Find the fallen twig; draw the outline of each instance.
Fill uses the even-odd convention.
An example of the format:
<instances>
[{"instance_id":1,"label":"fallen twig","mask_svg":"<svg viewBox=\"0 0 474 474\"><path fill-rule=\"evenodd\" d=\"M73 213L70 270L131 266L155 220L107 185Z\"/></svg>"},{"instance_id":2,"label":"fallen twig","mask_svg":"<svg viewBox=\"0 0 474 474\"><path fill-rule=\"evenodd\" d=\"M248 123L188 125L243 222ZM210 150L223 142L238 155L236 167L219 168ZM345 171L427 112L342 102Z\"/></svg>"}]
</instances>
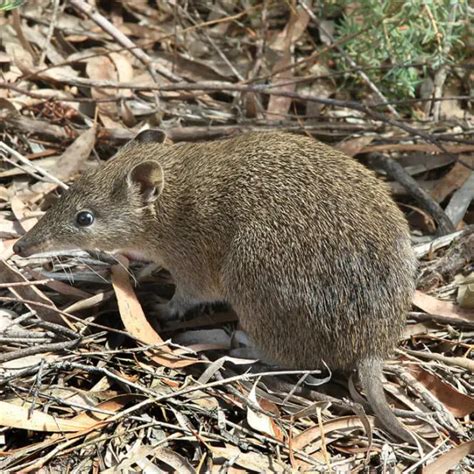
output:
<instances>
[{"instance_id":1,"label":"fallen twig","mask_svg":"<svg viewBox=\"0 0 474 474\"><path fill-rule=\"evenodd\" d=\"M0 150L4 158L6 154L10 154L16 160L27 167L22 169L29 173L29 168L34 169L40 175L40 179L53 183L59 186L64 189L68 189L68 186L60 180L39 166L35 163L25 158L19 153L15 150L4 143L0 141Z\"/></svg>"},{"instance_id":2,"label":"fallen twig","mask_svg":"<svg viewBox=\"0 0 474 474\"><path fill-rule=\"evenodd\" d=\"M455 231L455 227L438 203L423 189L420 186L406 171L400 164L391 158L378 153L372 153L369 155L373 160L379 166L392 178L404 186L407 190L434 218L438 225L438 234L445 235Z\"/></svg>"},{"instance_id":3,"label":"fallen twig","mask_svg":"<svg viewBox=\"0 0 474 474\"><path fill-rule=\"evenodd\" d=\"M410 312L409 317L414 319L418 321L432 321L444 324L448 324L457 327L474 328L474 320L470 321L466 319L450 317L442 315L429 313L415 312Z\"/></svg>"},{"instance_id":4,"label":"fallen twig","mask_svg":"<svg viewBox=\"0 0 474 474\"><path fill-rule=\"evenodd\" d=\"M272 95L276 95L302 101L310 101L330 106L348 108L359 111L363 113L372 119L388 123L413 135L418 136L435 145L442 151L451 156L449 152L435 137L430 134L399 121L389 118L384 114L373 110L368 106L358 102L316 97L314 95L298 93L279 89L280 84L270 85L246 85L215 81L209 81L197 83L180 83L160 85L138 85L131 83L119 83L115 81L105 80L93 80L82 78L58 78L57 81L66 84L74 85L79 87L84 86L104 88L131 89L137 91L192 91L217 91L251 92ZM463 162L455 157L456 161Z\"/></svg>"},{"instance_id":5,"label":"fallen twig","mask_svg":"<svg viewBox=\"0 0 474 474\"><path fill-rule=\"evenodd\" d=\"M445 356L441 354L430 352L416 351L405 349L406 353L413 356L425 359L431 360L435 360L440 361L448 365L452 365L456 366L461 367L470 371L470 372L474 372L474 361L466 357L461 357Z\"/></svg>"}]
</instances>

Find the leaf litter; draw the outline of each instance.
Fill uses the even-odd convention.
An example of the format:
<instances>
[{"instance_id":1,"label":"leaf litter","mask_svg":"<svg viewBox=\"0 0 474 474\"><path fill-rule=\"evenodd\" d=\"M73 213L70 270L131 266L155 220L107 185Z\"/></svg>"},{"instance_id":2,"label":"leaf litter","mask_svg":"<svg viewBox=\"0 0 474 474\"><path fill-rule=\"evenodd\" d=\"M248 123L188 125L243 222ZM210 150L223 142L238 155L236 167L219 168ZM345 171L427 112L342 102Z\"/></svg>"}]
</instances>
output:
<instances>
[{"instance_id":1,"label":"leaf litter","mask_svg":"<svg viewBox=\"0 0 474 474\"><path fill-rule=\"evenodd\" d=\"M473 219L469 181L474 150L462 128L447 121L431 126L404 118L404 125L423 130L418 136L395 121L372 115L370 94L362 110L353 107L328 55L314 48L333 48L329 20L322 30L302 4L290 2L216 2L215 9L178 2L97 2L97 11L81 0L64 3L39 0L0 16L1 41L0 120L2 168L0 172L0 299L3 307L0 312L0 470L7 472L121 472L320 472L374 468L383 471L436 473L454 469L473 470L472 418L474 407L472 364L474 313L469 303L472 291ZM248 130L281 129L310 134L370 163L371 152L390 154L456 221L456 231L434 239L435 217L391 175L386 179L409 221L421 267L418 288L398 352L386 365L387 397L398 415L424 442L420 446L394 443L369 414L365 420L335 403L315 401L299 390L308 374L285 374L268 379L269 368L257 363L254 350L236 326L237 317L229 307L207 307L181 321L156 322L156 304L170 298L174 288L167 272L153 264L109 259L80 252L53 253L24 259L12 255L11 246L80 173L106 159L144 126L163 128L174 141L210 140ZM325 387L339 399L361 396L336 375ZM371 444L366 431L367 422L374 434ZM422 117L423 103L413 105Z\"/></svg>"}]
</instances>

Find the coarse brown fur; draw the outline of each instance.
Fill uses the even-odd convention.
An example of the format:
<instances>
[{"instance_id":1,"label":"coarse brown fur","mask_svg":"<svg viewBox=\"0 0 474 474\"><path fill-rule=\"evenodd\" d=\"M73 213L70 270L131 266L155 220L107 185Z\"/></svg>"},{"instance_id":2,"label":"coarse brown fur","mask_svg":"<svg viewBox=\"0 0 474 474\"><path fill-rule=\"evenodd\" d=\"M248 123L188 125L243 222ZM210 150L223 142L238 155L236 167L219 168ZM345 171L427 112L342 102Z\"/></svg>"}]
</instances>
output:
<instances>
[{"instance_id":1,"label":"coarse brown fur","mask_svg":"<svg viewBox=\"0 0 474 474\"><path fill-rule=\"evenodd\" d=\"M167 307L170 312L183 312L197 302L226 301L235 309L243 326L268 359L288 367L311 369L327 364L330 368L348 371L358 368L362 384L375 411L388 429L404 439L410 438L388 407L381 386L381 361L389 355L400 337L414 289L416 265L404 216L392 200L384 184L368 169L335 149L307 137L284 133L251 133L211 143L173 145L153 142L152 132L124 146L115 157L98 170L86 172L29 233L21 240L17 250L24 254L45 249L75 247L136 253L161 264L171 272L177 284L176 295ZM143 202L143 182L130 179L133 167L150 160L154 162L161 177L159 197ZM92 210L97 218L90 228L78 228L74 221L75 214L82 209Z\"/></svg>"}]
</instances>

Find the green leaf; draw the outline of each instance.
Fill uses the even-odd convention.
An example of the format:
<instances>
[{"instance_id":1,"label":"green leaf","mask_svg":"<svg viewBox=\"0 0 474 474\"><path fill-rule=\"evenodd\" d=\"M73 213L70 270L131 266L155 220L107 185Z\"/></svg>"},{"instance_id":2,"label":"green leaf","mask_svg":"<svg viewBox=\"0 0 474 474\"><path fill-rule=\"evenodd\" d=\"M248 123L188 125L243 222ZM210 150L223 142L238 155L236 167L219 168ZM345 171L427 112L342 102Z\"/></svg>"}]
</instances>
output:
<instances>
[{"instance_id":1,"label":"green leaf","mask_svg":"<svg viewBox=\"0 0 474 474\"><path fill-rule=\"evenodd\" d=\"M23 5L26 1L27 0L0 0L0 11L9 11L17 8Z\"/></svg>"}]
</instances>

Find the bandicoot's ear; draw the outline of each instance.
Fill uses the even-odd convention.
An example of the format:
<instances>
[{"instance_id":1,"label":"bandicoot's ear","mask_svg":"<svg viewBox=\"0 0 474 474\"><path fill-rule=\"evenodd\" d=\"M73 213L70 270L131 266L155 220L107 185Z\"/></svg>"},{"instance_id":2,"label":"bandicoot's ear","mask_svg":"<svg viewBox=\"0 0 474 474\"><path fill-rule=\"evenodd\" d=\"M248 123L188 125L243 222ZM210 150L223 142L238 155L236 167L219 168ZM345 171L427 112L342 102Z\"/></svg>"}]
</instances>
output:
<instances>
[{"instance_id":1,"label":"bandicoot's ear","mask_svg":"<svg viewBox=\"0 0 474 474\"><path fill-rule=\"evenodd\" d=\"M133 141L140 144L155 143L159 144L164 143L167 138L166 134L164 131L156 129L149 129L143 131L139 133L134 137Z\"/></svg>"},{"instance_id":2,"label":"bandicoot's ear","mask_svg":"<svg viewBox=\"0 0 474 474\"><path fill-rule=\"evenodd\" d=\"M162 192L164 185L164 175L162 167L159 163L150 160L137 164L129 173L127 179L129 185L138 185L143 198L146 203L150 203L156 200Z\"/></svg>"}]
</instances>

